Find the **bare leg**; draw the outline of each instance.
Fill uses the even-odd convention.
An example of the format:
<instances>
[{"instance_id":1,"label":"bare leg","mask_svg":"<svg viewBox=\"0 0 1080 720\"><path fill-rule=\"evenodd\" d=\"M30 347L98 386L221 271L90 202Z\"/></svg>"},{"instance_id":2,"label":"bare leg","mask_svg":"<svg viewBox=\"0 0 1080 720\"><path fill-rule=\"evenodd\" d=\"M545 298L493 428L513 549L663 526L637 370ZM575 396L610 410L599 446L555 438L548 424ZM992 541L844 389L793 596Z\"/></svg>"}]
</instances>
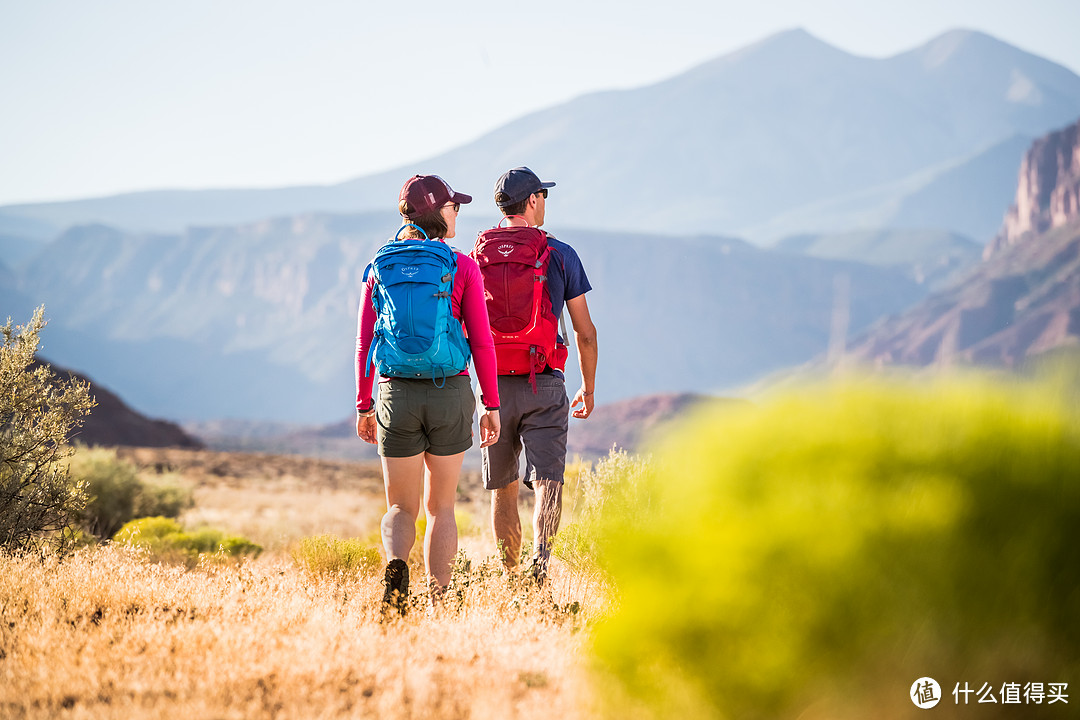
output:
<instances>
[{"instance_id":1,"label":"bare leg","mask_svg":"<svg viewBox=\"0 0 1080 720\"><path fill-rule=\"evenodd\" d=\"M503 555L502 559L506 569L513 569L517 564L521 549L522 537L522 532L518 506L519 487L516 480L506 487L492 490L492 524L494 537L497 543L501 543Z\"/></svg>"},{"instance_id":2,"label":"bare leg","mask_svg":"<svg viewBox=\"0 0 1080 720\"><path fill-rule=\"evenodd\" d=\"M387 511L381 520L381 531L384 549L388 560L399 559L406 561L415 542L415 523L419 512L423 483L424 454L420 454L404 458L382 458L387 506Z\"/></svg>"},{"instance_id":3,"label":"bare leg","mask_svg":"<svg viewBox=\"0 0 1080 720\"><path fill-rule=\"evenodd\" d=\"M563 483L538 477L535 482L536 486L536 500L533 521L535 544L534 558L540 572L546 572L553 542L561 522L562 497Z\"/></svg>"},{"instance_id":4,"label":"bare leg","mask_svg":"<svg viewBox=\"0 0 1080 720\"><path fill-rule=\"evenodd\" d=\"M428 453L423 457L428 471L424 498L427 521L425 540L425 561L429 576L433 578L440 588L445 588L450 582L452 560L457 552L457 530L454 510L458 484L464 453L447 456L439 456Z\"/></svg>"}]
</instances>

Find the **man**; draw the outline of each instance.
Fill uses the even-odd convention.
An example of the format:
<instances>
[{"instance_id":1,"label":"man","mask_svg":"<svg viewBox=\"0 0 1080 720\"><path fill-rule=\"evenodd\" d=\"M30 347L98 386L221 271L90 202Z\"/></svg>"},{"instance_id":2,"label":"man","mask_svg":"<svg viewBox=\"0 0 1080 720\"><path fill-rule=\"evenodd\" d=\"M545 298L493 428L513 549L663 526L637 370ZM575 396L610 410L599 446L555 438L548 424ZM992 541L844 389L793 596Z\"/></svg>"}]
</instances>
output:
<instances>
[{"instance_id":1,"label":"man","mask_svg":"<svg viewBox=\"0 0 1080 720\"><path fill-rule=\"evenodd\" d=\"M563 368L547 366L533 377L501 374L498 379L501 404L502 432L497 442L482 450L484 487L492 491L492 522L495 539L502 547L504 565L511 570L518 563L523 535L518 511L520 451L524 448L526 457L526 483L535 490L535 508L533 520L535 549L530 570L539 582L544 582L553 540L560 524L569 414L584 420L591 415L594 405L594 385L597 360L597 335L584 294L592 289L578 255L570 246L547 234L550 252L547 281L554 318L560 318L564 305L571 318L582 382L571 403L567 398ZM547 196L554 182L543 182L529 169L521 166L501 175L495 186L495 202L505 217L502 225L508 227L543 226Z\"/></svg>"}]
</instances>

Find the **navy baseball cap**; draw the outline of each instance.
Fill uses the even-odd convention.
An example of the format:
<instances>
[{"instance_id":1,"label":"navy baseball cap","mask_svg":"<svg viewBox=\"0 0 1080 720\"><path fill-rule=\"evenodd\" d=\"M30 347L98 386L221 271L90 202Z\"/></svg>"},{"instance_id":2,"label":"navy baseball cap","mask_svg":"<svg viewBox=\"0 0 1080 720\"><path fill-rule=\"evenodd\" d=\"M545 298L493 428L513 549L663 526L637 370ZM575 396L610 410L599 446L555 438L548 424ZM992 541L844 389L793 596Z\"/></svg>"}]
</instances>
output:
<instances>
[{"instance_id":1,"label":"navy baseball cap","mask_svg":"<svg viewBox=\"0 0 1080 720\"><path fill-rule=\"evenodd\" d=\"M542 182L536 174L527 167L518 167L508 171L499 178L495 185L495 195L497 199L500 193L508 196L501 201L496 199L497 206L504 207L518 203L542 189L554 187L556 183L552 182Z\"/></svg>"},{"instance_id":2,"label":"navy baseball cap","mask_svg":"<svg viewBox=\"0 0 1080 720\"><path fill-rule=\"evenodd\" d=\"M453 191L447 182L437 175L416 175L408 180L401 189L399 196L399 201L406 201L411 211L407 217L415 218L437 210L451 202L466 204L471 202L472 196Z\"/></svg>"}]
</instances>

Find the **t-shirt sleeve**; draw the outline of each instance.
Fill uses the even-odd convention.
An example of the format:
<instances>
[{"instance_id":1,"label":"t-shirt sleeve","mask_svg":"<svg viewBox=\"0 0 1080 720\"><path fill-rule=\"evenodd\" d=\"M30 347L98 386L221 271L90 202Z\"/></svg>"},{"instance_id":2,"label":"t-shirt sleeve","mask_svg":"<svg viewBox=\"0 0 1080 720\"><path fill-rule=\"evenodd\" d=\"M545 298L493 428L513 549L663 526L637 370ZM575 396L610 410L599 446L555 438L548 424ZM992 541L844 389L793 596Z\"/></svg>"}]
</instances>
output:
<instances>
[{"instance_id":1,"label":"t-shirt sleeve","mask_svg":"<svg viewBox=\"0 0 1080 720\"><path fill-rule=\"evenodd\" d=\"M570 246L564 243L559 243L558 250L565 280L563 299L569 300L580 296L590 291L592 288L582 263L576 251Z\"/></svg>"}]
</instances>

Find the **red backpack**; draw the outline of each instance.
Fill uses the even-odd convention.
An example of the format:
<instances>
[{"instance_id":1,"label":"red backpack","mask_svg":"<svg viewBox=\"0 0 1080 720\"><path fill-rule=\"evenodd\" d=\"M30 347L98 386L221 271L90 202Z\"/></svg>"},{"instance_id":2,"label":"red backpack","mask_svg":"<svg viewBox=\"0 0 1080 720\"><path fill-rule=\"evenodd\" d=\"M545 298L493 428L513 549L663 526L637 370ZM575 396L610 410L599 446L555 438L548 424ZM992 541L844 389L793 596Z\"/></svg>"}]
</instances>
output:
<instances>
[{"instance_id":1,"label":"red backpack","mask_svg":"<svg viewBox=\"0 0 1080 720\"><path fill-rule=\"evenodd\" d=\"M503 227L499 226L480 232L470 256L478 263L483 277L490 325L496 350L498 375L529 374L532 387L536 391L535 374L549 367L563 372L568 352L565 346L557 342L558 321L554 315L547 280L550 252L546 232L534 227Z\"/></svg>"}]
</instances>

